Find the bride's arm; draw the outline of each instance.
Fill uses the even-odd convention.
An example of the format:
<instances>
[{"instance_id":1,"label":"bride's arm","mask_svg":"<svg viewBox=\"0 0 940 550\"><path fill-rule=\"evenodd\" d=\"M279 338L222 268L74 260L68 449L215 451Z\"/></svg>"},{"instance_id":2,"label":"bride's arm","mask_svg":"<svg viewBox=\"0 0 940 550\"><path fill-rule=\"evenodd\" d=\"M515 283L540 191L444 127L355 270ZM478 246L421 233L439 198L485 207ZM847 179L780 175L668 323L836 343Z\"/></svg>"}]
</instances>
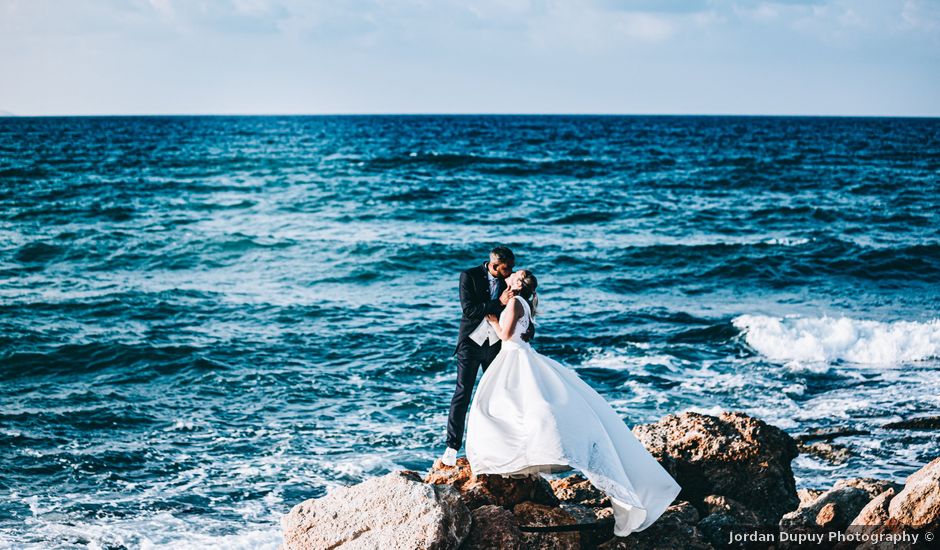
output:
<instances>
[{"instance_id":1,"label":"bride's arm","mask_svg":"<svg viewBox=\"0 0 940 550\"><path fill-rule=\"evenodd\" d=\"M501 326L498 319L494 316L488 318L489 322L494 328L500 340L509 340L513 333L517 321L520 316L522 307L518 300L513 300L513 306L508 314L507 321L507 325L504 327Z\"/></svg>"}]
</instances>

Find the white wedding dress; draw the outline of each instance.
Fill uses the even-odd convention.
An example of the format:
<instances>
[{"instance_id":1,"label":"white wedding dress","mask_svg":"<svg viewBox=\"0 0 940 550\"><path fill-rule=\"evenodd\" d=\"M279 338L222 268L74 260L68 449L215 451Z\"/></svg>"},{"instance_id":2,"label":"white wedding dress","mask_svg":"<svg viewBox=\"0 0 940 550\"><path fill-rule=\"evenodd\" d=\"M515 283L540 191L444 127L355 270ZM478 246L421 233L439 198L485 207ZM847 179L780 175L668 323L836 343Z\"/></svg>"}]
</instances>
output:
<instances>
[{"instance_id":1,"label":"white wedding dress","mask_svg":"<svg viewBox=\"0 0 940 550\"><path fill-rule=\"evenodd\" d=\"M571 469L580 470L591 483L610 497L615 519L614 535L623 536L649 527L675 499L681 488L637 439L609 403L572 370L537 352L521 338L532 318L527 301L518 296L525 313L517 321L511 339L503 341L499 353L484 373L471 403L467 429L466 453L473 474L522 475L563 471ZM506 319L507 307L500 319L502 327Z\"/></svg>"}]
</instances>

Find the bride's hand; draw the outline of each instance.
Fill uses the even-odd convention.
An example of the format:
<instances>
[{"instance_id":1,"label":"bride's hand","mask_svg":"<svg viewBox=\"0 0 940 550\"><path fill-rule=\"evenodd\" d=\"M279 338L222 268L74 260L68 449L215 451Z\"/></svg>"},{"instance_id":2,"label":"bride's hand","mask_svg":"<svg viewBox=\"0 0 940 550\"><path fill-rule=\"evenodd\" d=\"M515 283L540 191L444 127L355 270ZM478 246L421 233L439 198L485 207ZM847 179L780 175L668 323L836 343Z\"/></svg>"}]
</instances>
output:
<instances>
[{"instance_id":1,"label":"bride's hand","mask_svg":"<svg viewBox=\"0 0 940 550\"><path fill-rule=\"evenodd\" d=\"M498 322L498 317L494 314L488 314L484 317L489 323L493 324Z\"/></svg>"}]
</instances>

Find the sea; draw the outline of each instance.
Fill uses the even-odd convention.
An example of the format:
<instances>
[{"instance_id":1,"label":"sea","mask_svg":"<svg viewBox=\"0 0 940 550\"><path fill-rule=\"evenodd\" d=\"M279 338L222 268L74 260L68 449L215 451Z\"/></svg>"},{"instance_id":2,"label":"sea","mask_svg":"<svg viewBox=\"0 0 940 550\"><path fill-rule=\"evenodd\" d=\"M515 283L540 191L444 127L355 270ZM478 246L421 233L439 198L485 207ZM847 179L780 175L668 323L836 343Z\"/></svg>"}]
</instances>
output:
<instances>
[{"instance_id":1,"label":"sea","mask_svg":"<svg viewBox=\"0 0 940 550\"><path fill-rule=\"evenodd\" d=\"M193 116L0 118L0 548L209 548L273 550L281 540L280 519L294 504L396 469L427 470L444 448L445 424L455 381L459 272L484 263L492 246L505 245L538 277L540 299L534 348L570 367L607 399L630 427L684 412L742 411L797 436L819 429L853 429L862 433L835 439L848 453L836 461L804 452L792 462L798 488L828 488L836 478L867 476L900 481L940 454L940 431L884 429L887 422L940 414L940 119L723 116Z\"/></svg>"}]
</instances>

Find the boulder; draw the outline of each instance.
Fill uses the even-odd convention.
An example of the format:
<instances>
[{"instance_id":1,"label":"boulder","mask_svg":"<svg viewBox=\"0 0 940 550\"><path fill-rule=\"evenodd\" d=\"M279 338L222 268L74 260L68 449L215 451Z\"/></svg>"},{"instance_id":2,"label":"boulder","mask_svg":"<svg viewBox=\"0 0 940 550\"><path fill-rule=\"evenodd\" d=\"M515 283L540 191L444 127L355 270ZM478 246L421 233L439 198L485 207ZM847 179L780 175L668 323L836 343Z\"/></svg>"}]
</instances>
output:
<instances>
[{"instance_id":1,"label":"boulder","mask_svg":"<svg viewBox=\"0 0 940 550\"><path fill-rule=\"evenodd\" d=\"M472 523L470 532L460 549L465 550L489 550L493 549L522 550L523 546L522 534L519 529L514 515L508 510L502 507L493 505L484 505L472 510Z\"/></svg>"},{"instance_id":2,"label":"boulder","mask_svg":"<svg viewBox=\"0 0 940 550\"><path fill-rule=\"evenodd\" d=\"M862 534L871 536L879 534L900 533L917 534L921 537L919 544L924 544L923 534L930 532L935 536L940 527L940 458L937 458L907 478L904 486L899 491L894 485L872 500L862 509L846 530L846 534ZM880 548L874 543L866 543L857 547L863 550ZM912 548L911 544L903 543L893 548L899 549Z\"/></svg>"},{"instance_id":3,"label":"boulder","mask_svg":"<svg viewBox=\"0 0 940 550\"><path fill-rule=\"evenodd\" d=\"M871 504L886 494L894 495L902 486L893 482L871 478L852 478L838 480L829 491L808 490L801 494L801 505L796 511L785 514L780 523L781 530L792 532L807 532L824 533L828 539L828 532L855 530L857 533L863 529L853 528L861 514L876 514L877 509L870 509ZM887 502L882 500L885 510L885 519Z\"/></svg>"},{"instance_id":4,"label":"boulder","mask_svg":"<svg viewBox=\"0 0 940 550\"><path fill-rule=\"evenodd\" d=\"M699 515L695 507L686 501L681 501L668 507L657 521L642 531L635 532L625 537L616 537L600 545L598 550L659 550L672 549L695 550L712 550L713 546L705 539L697 526Z\"/></svg>"},{"instance_id":5,"label":"boulder","mask_svg":"<svg viewBox=\"0 0 940 550\"><path fill-rule=\"evenodd\" d=\"M789 533L822 533L826 538L826 547L833 546L828 542L829 532L862 531L852 527L856 522L856 518L866 510L874 499L890 491L891 495L901 488L898 484L888 481L871 478L852 478L837 481L831 490L821 492L815 499L801 501L800 507L795 511L784 515L780 522L780 529ZM785 548L797 545L791 542L780 545Z\"/></svg>"},{"instance_id":6,"label":"boulder","mask_svg":"<svg viewBox=\"0 0 940 550\"><path fill-rule=\"evenodd\" d=\"M472 509L488 504L500 506L511 509L517 504L528 501L555 506L559 503L546 479L537 474L519 478L514 478L506 476L485 474L477 476L472 473L468 460L464 457L459 457L455 466L445 466L438 459L424 479L426 483L437 485L449 485L458 490L468 507Z\"/></svg>"},{"instance_id":7,"label":"boulder","mask_svg":"<svg viewBox=\"0 0 940 550\"><path fill-rule=\"evenodd\" d=\"M558 507L531 502L523 502L513 507L513 513L520 526L549 526L568 525L578 523L572 515ZM572 532L523 532L522 533L525 549L530 550L581 550L580 532L576 531Z\"/></svg>"},{"instance_id":8,"label":"boulder","mask_svg":"<svg viewBox=\"0 0 940 550\"><path fill-rule=\"evenodd\" d=\"M890 502L888 510L890 519L902 525L922 531L934 531L940 528L940 456L907 478L904 487Z\"/></svg>"},{"instance_id":9,"label":"boulder","mask_svg":"<svg viewBox=\"0 0 940 550\"><path fill-rule=\"evenodd\" d=\"M468 535L471 525L471 513L454 488L444 485L430 485L423 483L419 475L408 471L398 471L351 486L337 489L320 498L310 499L296 505L282 520L284 539L283 550L305 550L341 548L348 549L455 549Z\"/></svg>"},{"instance_id":10,"label":"boulder","mask_svg":"<svg viewBox=\"0 0 940 550\"><path fill-rule=\"evenodd\" d=\"M709 495L721 495L734 499L756 514L764 524L775 526L785 513L797 509L799 502L790 463L798 454L795 440L780 429L740 412L722 412L718 417L692 412L668 415L658 422L634 427L633 432L644 445L682 487L679 499L687 500L704 512L703 499Z\"/></svg>"}]
</instances>

